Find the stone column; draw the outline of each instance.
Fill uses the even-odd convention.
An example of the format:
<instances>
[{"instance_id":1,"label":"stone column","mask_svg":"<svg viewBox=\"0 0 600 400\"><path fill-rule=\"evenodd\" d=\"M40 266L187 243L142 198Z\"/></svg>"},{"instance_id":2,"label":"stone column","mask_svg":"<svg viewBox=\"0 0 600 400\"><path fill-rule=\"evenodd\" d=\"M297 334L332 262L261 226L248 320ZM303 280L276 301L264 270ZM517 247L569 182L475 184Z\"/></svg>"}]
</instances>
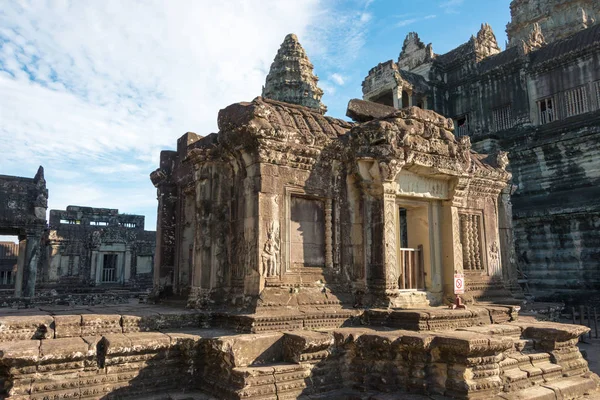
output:
<instances>
[{"instance_id":1,"label":"stone column","mask_svg":"<svg viewBox=\"0 0 600 400\"><path fill-rule=\"evenodd\" d=\"M511 196L516 187L509 183L501 192L499 196L498 207L498 221L500 248L500 257L502 264L502 274L505 281L515 285L518 278L517 265L514 242Z\"/></svg>"},{"instance_id":2,"label":"stone column","mask_svg":"<svg viewBox=\"0 0 600 400\"><path fill-rule=\"evenodd\" d=\"M33 297L35 294L35 287L40 256L40 245L42 232L38 231L31 231L27 233L26 244L24 258L24 265L22 279L21 297Z\"/></svg>"},{"instance_id":3,"label":"stone column","mask_svg":"<svg viewBox=\"0 0 600 400\"><path fill-rule=\"evenodd\" d=\"M383 223L384 229L383 233L384 239L384 245L385 287L386 291L393 291L398 289L398 277L397 254L397 235L396 212L396 195L391 193L385 193L383 203Z\"/></svg>"},{"instance_id":4,"label":"stone column","mask_svg":"<svg viewBox=\"0 0 600 400\"><path fill-rule=\"evenodd\" d=\"M442 228L441 217L442 211L440 203L436 201L432 203L429 209L429 222L431 273L428 279L430 279L430 286L426 289L437 297L441 296L443 289L442 284L443 280L442 245Z\"/></svg>"},{"instance_id":5,"label":"stone column","mask_svg":"<svg viewBox=\"0 0 600 400\"><path fill-rule=\"evenodd\" d=\"M392 89L393 99L393 104L394 108L399 109L403 108L402 107L402 88L398 86L397 86Z\"/></svg>"},{"instance_id":6,"label":"stone column","mask_svg":"<svg viewBox=\"0 0 600 400\"><path fill-rule=\"evenodd\" d=\"M450 202L445 202L442 207L442 247L443 251L442 264L442 273L443 291L446 298L453 295L453 277L454 273L463 273L463 260L462 247L460 237L460 223L458 209Z\"/></svg>"},{"instance_id":7,"label":"stone column","mask_svg":"<svg viewBox=\"0 0 600 400\"><path fill-rule=\"evenodd\" d=\"M25 251L27 242L26 238L21 238L20 236L19 241L19 248L18 253L17 268L15 280L15 297L22 297L23 281L23 273L25 266Z\"/></svg>"}]
</instances>

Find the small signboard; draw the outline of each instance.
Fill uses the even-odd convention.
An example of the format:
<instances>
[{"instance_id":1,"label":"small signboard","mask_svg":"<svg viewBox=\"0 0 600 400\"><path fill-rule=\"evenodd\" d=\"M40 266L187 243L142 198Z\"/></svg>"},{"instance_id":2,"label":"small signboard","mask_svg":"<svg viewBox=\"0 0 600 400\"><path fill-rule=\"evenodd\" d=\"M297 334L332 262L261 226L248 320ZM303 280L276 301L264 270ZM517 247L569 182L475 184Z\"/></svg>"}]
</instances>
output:
<instances>
[{"instance_id":1,"label":"small signboard","mask_svg":"<svg viewBox=\"0 0 600 400\"><path fill-rule=\"evenodd\" d=\"M454 274L454 294L464 294L464 287L465 285L464 274L460 274L456 273L458 274Z\"/></svg>"}]
</instances>

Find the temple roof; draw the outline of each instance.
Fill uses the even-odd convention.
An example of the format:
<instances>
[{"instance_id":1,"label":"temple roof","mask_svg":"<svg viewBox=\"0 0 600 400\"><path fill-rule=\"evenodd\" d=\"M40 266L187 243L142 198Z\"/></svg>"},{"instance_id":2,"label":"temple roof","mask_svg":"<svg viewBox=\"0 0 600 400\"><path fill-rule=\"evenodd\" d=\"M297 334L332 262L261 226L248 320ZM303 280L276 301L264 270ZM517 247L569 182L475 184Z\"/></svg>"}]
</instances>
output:
<instances>
[{"instance_id":1,"label":"temple roof","mask_svg":"<svg viewBox=\"0 0 600 400\"><path fill-rule=\"evenodd\" d=\"M352 123L323 115L317 110L311 108L265 98L258 97L251 102L245 102L233 104L219 112L218 125L220 130L219 135L226 141L238 141L243 139L237 132L243 132L245 136L268 139L293 145L305 145L318 147L329 141L347 133L352 126Z\"/></svg>"},{"instance_id":2,"label":"temple roof","mask_svg":"<svg viewBox=\"0 0 600 400\"><path fill-rule=\"evenodd\" d=\"M567 38L550 43L539 49L530 53L530 58L532 65L540 64L553 59L575 51L580 52L589 47L600 45L600 23L587 29L581 31Z\"/></svg>"},{"instance_id":3,"label":"temple roof","mask_svg":"<svg viewBox=\"0 0 600 400\"><path fill-rule=\"evenodd\" d=\"M327 107L320 102L324 92L317 85L318 79L313 73L313 67L308 58L305 51L299 42L296 34L288 34L285 38L270 68L262 93L263 97L284 102L308 107L318 111L323 114L327 111Z\"/></svg>"}]
</instances>

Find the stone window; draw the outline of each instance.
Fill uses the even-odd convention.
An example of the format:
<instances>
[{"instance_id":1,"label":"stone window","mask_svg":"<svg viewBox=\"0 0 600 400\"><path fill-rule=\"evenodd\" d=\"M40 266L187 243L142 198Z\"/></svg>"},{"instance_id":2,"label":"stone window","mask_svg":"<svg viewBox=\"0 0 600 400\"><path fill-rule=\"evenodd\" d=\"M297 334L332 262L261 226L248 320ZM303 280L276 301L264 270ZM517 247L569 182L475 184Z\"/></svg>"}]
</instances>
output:
<instances>
[{"instance_id":1,"label":"stone window","mask_svg":"<svg viewBox=\"0 0 600 400\"><path fill-rule=\"evenodd\" d=\"M316 199L297 196L291 196L290 213L290 261L292 268L299 267L325 267L325 204L323 200Z\"/></svg>"},{"instance_id":2,"label":"stone window","mask_svg":"<svg viewBox=\"0 0 600 400\"><path fill-rule=\"evenodd\" d=\"M465 214L460 214L460 237L463 253L463 267L465 271L479 271L484 269L482 258L482 253L481 216L477 214Z\"/></svg>"},{"instance_id":3,"label":"stone window","mask_svg":"<svg viewBox=\"0 0 600 400\"><path fill-rule=\"evenodd\" d=\"M457 117L454 119L455 123L455 136L457 137L468 136L469 134L469 116L468 114L464 114L464 115Z\"/></svg>"},{"instance_id":4,"label":"stone window","mask_svg":"<svg viewBox=\"0 0 600 400\"><path fill-rule=\"evenodd\" d=\"M589 111L587 95L585 86L580 86L580 87L566 91L565 91L563 95L564 103L564 108L565 116L568 117L584 113Z\"/></svg>"},{"instance_id":5,"label":"stone window","mask_svg":"<svg viewBox=\"0 0 600 400\"><path fill-rule=\"evenodd\" d=\"M98 226L108 226L108 222L104 221L93 221L92 220L91 225Z\"/></svg>"},{"instance_id":6,"label":"stone window","mask_svg":"<svg viewBox=\"0 0 600 400\"><path fill-rule=\"evenodd\" d=\"M7 270L3 271L0 271L0 285L10 285L14 283L14 279L12 271L8 271Z\"/></svg>"},{"instance_id":7,"label":"stone window","mask_svg":"<svg viewBox=\"0 0 600 400\"><path fill-rule=\"evenodd\" d=\"M540 125L554 121L557 117L555 111L555 101L553 97L549 97L538 101L538 107Z\"/></svg>"},{"instance_id":8,"label":"stone window","mask_svg":"<svg viewBox=\"0 0 600 400\"><path fill-rule=\"evenodd\" d=\"M104 283L116 282L117 254L103 254L103 265L101 281Z\"/></svg>"},{"instance_id":9,"label":"stone window","mask_svg":"<svg viewBox=\"0 0 600 400\"><path fill-rule=\"evenodd\" d=\"M508 129L512 127L514 123L511 114L511 104L506 106L500 107L492 110L493 123L493 127L494 131L500 131Z\"/></svg>"},{"instance_id":10,"label":"stone window","mask_svg":"<svg viewBox=\"0 0 600 400\"><path fill-rule=\"evenodd\" d=\"M597 82L593 82L593 89L595 94L596 104L597 108L600 109L600 81L595 81Z\"/></svg>"}]
</instances>

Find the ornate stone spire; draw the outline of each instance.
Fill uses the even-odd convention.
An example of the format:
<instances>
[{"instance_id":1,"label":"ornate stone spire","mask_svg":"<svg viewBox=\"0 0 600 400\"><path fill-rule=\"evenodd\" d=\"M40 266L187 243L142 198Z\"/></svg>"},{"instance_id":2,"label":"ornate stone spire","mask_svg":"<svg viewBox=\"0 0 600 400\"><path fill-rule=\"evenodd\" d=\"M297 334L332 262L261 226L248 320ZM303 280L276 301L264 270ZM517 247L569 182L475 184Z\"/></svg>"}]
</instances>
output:
<instances>
[{"instance_id":1,"label":"ornate stone spire","mask_svg":"<svg viewBox=\"0 0 600 400\"><path fill-rule=\"evenodd\" d=\"M316 110L324 114L328 108L320 102L324 91L317 86L318 78L313 73L313 66L310 62L303 48L300 44L295 34L288 34L285 38L270 68L262 94L263 97L279 101L305 106Z\"/></svg>"},{"instance_id":2,"label":"ornate stone spire","mask_svg":"<svg viewBox=\"0 0 600 400\"><path fill-rule=\"evenodd\" d=\"M477 61L481 61L483 59L492 55L502 52L498 45L496 38L490 25L483 22L475 40L476 51L477 55Z\"/></svg>"}]
</instances>

